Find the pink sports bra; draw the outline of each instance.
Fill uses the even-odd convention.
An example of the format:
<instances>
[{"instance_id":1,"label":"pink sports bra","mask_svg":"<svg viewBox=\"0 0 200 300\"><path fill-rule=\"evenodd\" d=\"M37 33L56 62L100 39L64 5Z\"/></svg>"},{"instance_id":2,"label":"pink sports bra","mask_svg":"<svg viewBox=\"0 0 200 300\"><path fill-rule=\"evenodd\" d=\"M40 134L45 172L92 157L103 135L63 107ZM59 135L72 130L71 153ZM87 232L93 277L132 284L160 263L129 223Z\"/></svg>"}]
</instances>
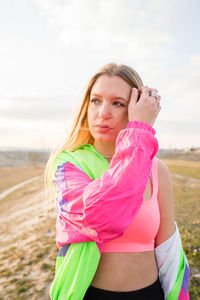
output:
<instances>
[{"instance_id":1,"label":"pink sports bra","mask_svg":"<svg viewBox=\"0 0 200 300\"><path fill-rule=\"evenodd\" d=\"M158 202L157 198L158 190L158 162L157 158L153 158L151 173L152 183L152 194L151 199L147 201L143 201L142 205L136 216L134 218L125 231L123 235L118 238L109 241L104 243L103 252L137 252L150 251L154 250L155 238L159 228L160 222L160 214Z\"/></svg>"}]
</instances>

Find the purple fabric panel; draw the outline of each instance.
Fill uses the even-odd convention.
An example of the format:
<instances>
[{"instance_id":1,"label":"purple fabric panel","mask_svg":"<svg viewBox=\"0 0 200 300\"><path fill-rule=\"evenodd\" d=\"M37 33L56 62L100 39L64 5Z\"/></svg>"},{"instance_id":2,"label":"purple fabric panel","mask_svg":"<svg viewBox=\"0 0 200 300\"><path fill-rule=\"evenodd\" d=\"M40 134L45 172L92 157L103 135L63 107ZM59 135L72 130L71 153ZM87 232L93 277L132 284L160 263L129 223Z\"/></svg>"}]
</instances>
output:
<instances>
[{"instance_id":1,"label":"purple fabric panel","mask_svg":"<svg viewBox=\"0 0 200 300\"><path fill-rule=\"evenodd\" d=\"M58 166L55 174L55 179L53 181L55 184L56 189L57 193L61 192L62 191L66 188L66 183L64 179L64 167L67 163L67 162L63 164Z\"/></svg>"},{"instance_id":2,"label":"purple fabric panel","mask_svg":"<svg viewBox=\"0 0 200 300\"><path fill-rule=\"evenodd\" d=\"M59 165L57 168L55 175L55 179L53 181L55 185L57 193L58 193L56 199L56 207L58 214L65 211L63 207L67 202L66 203L66 199L63 198L62 191L66 189L67 187L64 176L64 167L67 163L67 162L62 165Z\"/></svg>"},{"instance_id":3,"label":"purple fabric panel","mask_svg":"<svg viewBox=\"0 0 200 300\"><path fill-rule=\"evenodd\" d=\"M183 278L182 287L184 289L185 295L188 289L189 281L190 271L186 263L185 265L185 269Z\"/></svg>"},{"instance_id":4,"label":"purple fabric panel","mask_svg":"<svg viewBox=\"0 0 200 300\"><path fill-rule=\"evenodd\" d=\"M66 256L67 253L71 244L65 244L65 245L60 247L59 249L58 256L62 256L62 257Z\"/></svg>"},{"instance_id":5,"label":"purple fabric panel","mask_svg":"<svg viewBox=\"0 0 200 300\"><path fill-rule=\"evenodd\" d=\"M66 162L63 164L58 166L55 174L55 178L53 181L55 185L57 193L58 193L56 199L56 206L58 214L62 213L66 213L67 215L67 212L64 208L68 201L67 202L66 194L63 192L68 188L67 185L67 181L65 178L65 169L66 165L70 162ZM79 167L77 166L76 166L77 168ZM79 168L80 170L82 169L80 168Z\"/></svg>"}]
</instances>

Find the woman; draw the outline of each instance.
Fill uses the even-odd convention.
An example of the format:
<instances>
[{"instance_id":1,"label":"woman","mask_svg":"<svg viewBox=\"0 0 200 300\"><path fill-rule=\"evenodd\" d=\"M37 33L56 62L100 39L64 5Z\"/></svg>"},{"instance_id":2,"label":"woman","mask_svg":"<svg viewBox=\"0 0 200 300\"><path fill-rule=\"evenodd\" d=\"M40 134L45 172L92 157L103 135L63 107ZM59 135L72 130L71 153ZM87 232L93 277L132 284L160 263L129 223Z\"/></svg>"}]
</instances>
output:
<instances>
[{"instance_id":1,"label":"woman","mask_svg":"<svg viewBox=\"0 0 200 300\"><path fill-rule=\"evenodd\" d=\"M52 285L51 294L51 299L166 299L179 299L182 289L180 281L188 277L185 271L187 264L184 255L184 266L181 270L181 276L174 277L173 282L161 285L158 275L162 278L160 272L162 265L159 260L165 250L156 257L155 249L162 249L164 242L168 240L168 254L175 245L175 231L177 235L174 219L174 209L172 189L169 172L165 164L154 157L158 149L153 126L160 110L160 97L157 90L143 85L142 81L137 73L129 66L112 64L105 65L91 80L85 94L81 108L70 136L54 163L53 176L57 194L57 208L58 212L57 227L57 244L60 249L55 278ZM85 284L80 293L77 289L77 278L81 277ZM186 289L182 299L188 299L188 294ZM83 266L82 275L77 270ZM179 287L175 286L179 278ZM179 261L181 256L179 251L178 256ZM172 290L177 290L173 295ZM73 257L74 252L78 254ZM67 275L71 272L72 276Z\"/></svg>"}]
</instances>

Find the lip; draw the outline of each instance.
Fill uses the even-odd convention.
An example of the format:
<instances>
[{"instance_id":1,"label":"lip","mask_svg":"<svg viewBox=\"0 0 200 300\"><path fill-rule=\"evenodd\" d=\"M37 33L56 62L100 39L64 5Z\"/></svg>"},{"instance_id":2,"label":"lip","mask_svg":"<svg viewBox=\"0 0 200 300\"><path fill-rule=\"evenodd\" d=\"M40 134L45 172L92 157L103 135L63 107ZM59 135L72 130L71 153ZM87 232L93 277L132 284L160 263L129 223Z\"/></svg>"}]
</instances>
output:
<instances>
[{"instance_id":1,"label":"lip","mask_svg":"<svg viewBox=\"0 0 200 300\"><path fill-rule=\"evenodd\" d=\"M101 124L97 124L95 127L103 128L107 129L111 129L112 128L106 125Z\"/></svg>"},{"instance_id":2,"label":"lip","mask_svg":"<svg viewBox=\"0 0 200 300\"><path fill-rule=\"evenodd\" d=\"M98 131L104 133L109 131L113 128L110 128L110 127L106 125L99 124L94 127L97 128Z\"/></svg>"}]
</instances>

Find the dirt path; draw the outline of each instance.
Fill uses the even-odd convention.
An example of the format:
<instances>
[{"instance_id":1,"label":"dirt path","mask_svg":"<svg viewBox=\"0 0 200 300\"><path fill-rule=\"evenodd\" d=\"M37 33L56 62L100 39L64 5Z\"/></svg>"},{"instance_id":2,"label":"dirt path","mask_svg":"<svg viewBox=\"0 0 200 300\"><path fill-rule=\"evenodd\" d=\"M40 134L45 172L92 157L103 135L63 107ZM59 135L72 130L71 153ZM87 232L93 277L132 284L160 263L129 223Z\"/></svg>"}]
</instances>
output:
<instances>
[{"instance_id":1,"label":"dirt path","mask_svg":"<svg viewBox=\"0 0 200 300\"><path fill-rule=\"evenodd\" d=\"M16 185L15 185L8 189L3 191L4 192L0 193L0 200L4 198L8 195L22 187L25 186L25 185L35 181L39 179L38 178L41 176L38 176L34 177L28 180L22 182Z\"/></svg>"},{"instance_id":2,"label":"dirt path","mask_svg":"<svg viewBox=\"0 0 200 300\"><path fill-rule=\"evenodd\" d=\"M200 179L198 179L190 177L184 176L174 173L172 173L172 178L178 178L176 179L184 180L188 186L189 185L191 187L200 186Z\"/></svg>"}]
</instances>

